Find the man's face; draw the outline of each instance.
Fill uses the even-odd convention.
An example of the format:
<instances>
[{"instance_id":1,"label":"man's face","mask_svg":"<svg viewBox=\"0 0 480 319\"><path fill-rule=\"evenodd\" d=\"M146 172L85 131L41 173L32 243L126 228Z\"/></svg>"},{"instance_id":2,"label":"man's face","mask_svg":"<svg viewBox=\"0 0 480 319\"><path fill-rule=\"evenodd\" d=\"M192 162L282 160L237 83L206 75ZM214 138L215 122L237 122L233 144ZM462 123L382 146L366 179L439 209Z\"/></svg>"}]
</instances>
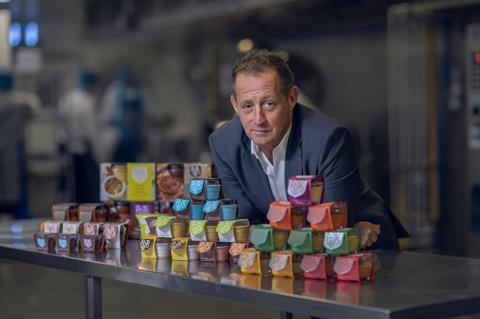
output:
<instances>
[{"instance_id":1,"label":"man's face","mask_svg":"<svg viewBox=\"0 0 480 319\"><path fill-rule=\"evenodd\" d=\"M235 110L239 117L246 134L263 152L271 152L280 143L290 124L292 119L292 112L298 97L298 88L295 86L291 88L287 97L281 89L281 83L274 69L267 69L260 73L238 73L235 82L235 90L236 94L231 96L231 102Z\"/></svg>"}]
</instances>

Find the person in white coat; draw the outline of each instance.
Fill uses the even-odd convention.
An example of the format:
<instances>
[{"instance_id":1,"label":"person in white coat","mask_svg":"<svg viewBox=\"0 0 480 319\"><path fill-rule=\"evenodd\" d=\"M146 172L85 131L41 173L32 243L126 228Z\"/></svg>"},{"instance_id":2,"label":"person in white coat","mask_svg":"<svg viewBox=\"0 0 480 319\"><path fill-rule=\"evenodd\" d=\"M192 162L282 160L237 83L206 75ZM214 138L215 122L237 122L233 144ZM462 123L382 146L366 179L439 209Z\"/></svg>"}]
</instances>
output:
<instances>
[{"instance_id":1,"label":"person in white coat","mask_svg":"<svg viewBox=\"0 0 480 319\"><path fill-rule=\"evenodd\" d=\"M5 212L16 218L28 218L28 212L27 181L25 147L25 129L27 122L40 108L40 101L38 97L32 93L15 91L14 86L14 79L12 73L7 70L0 70L0 181L0 214Z\"/></svg>"},{"instance_id":2,"label":"person in white coat","mask_svg":"<svg viewBox=\"0 0 480 319\"><path fill-rule=\"evenodd\" d=\"M73 164L74 178L73 200L79 202L90 202L98 200L98 166L96 154L97 120L96 99L94 94L94 90L96 82L96 77L92 72L84 71L79 76L77 82L77 86L66 93L59 103L59 112L62 122L65 134L65 145L67 153L71 156Z\"/></svg>"},{"instance_id":3,"label":"person in white coat","mask_svg":"<svg viewBox=\"0 0 480 319\"><path fill-rule=\"evenodd\" d=\"M136 162L141 155L144 130L144 97L139 83L137 82L129 68L123 67L119 71L115 80L106 89L101 100L101 106L99 114L99 126L103 127L99 141L103 147L99 147L100 154L103 161L124 162Z\"/></svg>"}]
</instances>

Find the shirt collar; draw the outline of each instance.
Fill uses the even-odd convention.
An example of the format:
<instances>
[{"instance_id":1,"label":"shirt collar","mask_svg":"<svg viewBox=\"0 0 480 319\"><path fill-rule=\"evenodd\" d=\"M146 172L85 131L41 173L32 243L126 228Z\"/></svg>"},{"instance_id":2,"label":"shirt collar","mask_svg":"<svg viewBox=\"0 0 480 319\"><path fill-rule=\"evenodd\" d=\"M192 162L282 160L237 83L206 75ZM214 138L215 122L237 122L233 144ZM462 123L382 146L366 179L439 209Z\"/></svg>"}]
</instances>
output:
<instances>
[{"instance_id":1,"label":"shirt collar","mask_svg":"<svg viewBox=\"0 0 480 319\"><path fill-rule=\"evenodd\" d=\"M291 123L287 131L279 144L274 148L273 153L278 153L279 151L286 152L292 124ZM253 140L250 140L250 144L251 154L258 158L259 154L261 151L257 144L254 143Z\"/></svg>"}]
</instances>

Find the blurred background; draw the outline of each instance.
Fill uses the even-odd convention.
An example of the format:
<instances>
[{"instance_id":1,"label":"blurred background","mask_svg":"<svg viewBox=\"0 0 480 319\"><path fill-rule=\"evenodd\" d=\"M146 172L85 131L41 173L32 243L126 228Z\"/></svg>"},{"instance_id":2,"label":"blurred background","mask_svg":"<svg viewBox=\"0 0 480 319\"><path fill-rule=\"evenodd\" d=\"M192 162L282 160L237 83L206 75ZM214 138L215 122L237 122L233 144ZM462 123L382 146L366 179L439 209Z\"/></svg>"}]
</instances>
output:
<instances>
[{"instance_id":1,"label":"blurred background","mask_svg":"<svg viewBox=\"0 0 480 319\"><path fill-rule=\"evenodd\" d=\"M329 114L344 123L355 136L361 172L372 188L380 194L400 218L412 236L406 247L411 250L475 257L480 256L480 76L480 0L407 1L387 0L93 0L0 0L0 219L47 217L53 202L98 200L98 163L104 161L206 161L210 161L207 139L215 124L234 115L229 102L231 69L236 59L251 48L266 48L278 51L289 61L301 91L301 102Z\"/></svg>"}]
</instances>

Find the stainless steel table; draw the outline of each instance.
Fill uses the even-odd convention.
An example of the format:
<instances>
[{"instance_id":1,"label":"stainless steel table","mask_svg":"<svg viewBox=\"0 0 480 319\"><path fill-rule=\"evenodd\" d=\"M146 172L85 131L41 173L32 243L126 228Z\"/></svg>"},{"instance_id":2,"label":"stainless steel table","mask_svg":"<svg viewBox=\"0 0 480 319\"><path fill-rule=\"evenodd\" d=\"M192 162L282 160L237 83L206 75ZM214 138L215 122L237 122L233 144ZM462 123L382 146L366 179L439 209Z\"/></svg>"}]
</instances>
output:
<instances>
[{"instance_id":1,"label":"stainless steel table","mask_svg":"<svg viewBox=\"0 0 480 319\"><path fill-rule=\"evenodd\" d=\"M283 318L288 318L294 313L324 318L439 318L480 312L480 259L459 258L409 252L377 251L381 267L372 283L354 283L268 277L241 274L238 266L226 263L210 264L195 262L173 262L169 260L158 260L142 259L135 240L129 241L125 250L110 250L102 254L60 254L36 252L31 234L38 226L39 221L0 223L0 258L81 273L85 275L87 308L87 318L101 318L101 278L105 278L181 292L190 293L277 309Z\"/></svg>"}]
</instances>

